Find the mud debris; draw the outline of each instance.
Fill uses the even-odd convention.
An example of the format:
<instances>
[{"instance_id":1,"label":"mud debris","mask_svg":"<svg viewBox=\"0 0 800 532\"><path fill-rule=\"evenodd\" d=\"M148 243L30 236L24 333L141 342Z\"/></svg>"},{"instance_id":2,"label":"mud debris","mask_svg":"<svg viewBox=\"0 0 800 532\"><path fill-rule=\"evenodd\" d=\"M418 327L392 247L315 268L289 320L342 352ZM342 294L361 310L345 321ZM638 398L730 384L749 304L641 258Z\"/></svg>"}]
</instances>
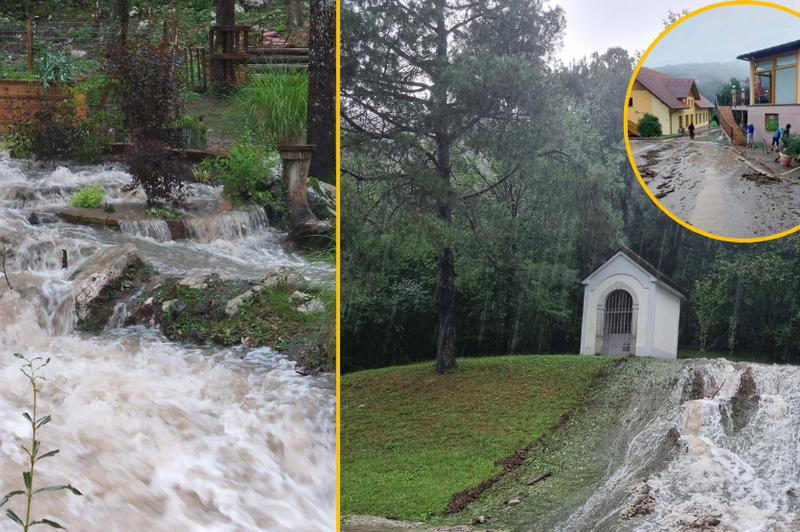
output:
<instances>
[{"instance_id":1,"label":"mud debris","mask_svg":"<svg viewBox=\"0 0 800 532\"><path fill-rule=\"evenodd\" d=\"M749 172L742 174L742 179L744 179L755 182L758 185L779 183L781 182L780 178L756 172Z\"/></svg>"},{"instance_id":2,"label":"mud debris","mask_svg":"<svg viewBox=\"0 0 800 532\"><path fill-rule=\"evenodd\" d=\"M654 512L656 508L656 501L653 495L653 489L645 481L640 489L641 493L632 505L626 508L621 513L618 522L626 521L637 516L650 514Z\"/></svg>"},{"instance_id":3,"label":"mud debris","mask_svg":"<svg viewBox=\"0 0 800 532\"><path fill-rule=\"evenodd\" d=\"M734 396L736 398L741 398L752 397L757 394L757 390L755 380L752 372L752 368L749 367L741 374L739 386Z\"/></svg>"}]
</instances>

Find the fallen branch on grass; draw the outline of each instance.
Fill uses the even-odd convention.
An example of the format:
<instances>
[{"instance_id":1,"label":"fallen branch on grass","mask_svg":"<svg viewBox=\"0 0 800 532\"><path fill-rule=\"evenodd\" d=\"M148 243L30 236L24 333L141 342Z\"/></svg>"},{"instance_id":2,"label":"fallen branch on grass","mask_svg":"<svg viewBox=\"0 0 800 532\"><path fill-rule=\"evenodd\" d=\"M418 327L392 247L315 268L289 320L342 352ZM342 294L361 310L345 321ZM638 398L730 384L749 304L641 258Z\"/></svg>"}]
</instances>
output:
<instances>
[{"instance_id":1,"label":"fallen branch on grass","mask_svg":"<svg viewBox=\"0 0 800 532\"><path fill-rule=\"evenodd\" d=\"M548 471L534 478L527 482L528 486L536 484L536 483L549 477L552 475L552 471Z\"/></svg>"}]
</instances>

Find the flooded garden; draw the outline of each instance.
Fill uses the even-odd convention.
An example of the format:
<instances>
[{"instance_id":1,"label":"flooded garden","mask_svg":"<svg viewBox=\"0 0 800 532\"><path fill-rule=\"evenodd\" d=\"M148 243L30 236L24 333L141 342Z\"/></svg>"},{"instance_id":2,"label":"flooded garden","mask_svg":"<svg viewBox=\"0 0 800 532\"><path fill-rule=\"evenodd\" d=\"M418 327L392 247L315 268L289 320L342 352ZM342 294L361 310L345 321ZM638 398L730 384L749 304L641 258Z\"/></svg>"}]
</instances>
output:
<instances>
[{"instance_id":1,"label":"flooded garden","mask_svg":"<svg viewBox=\"0 0 800 532\"><path fill-rule=\"evenodd\" d=\"M265 71L199 97L187 89L185 51L178 43L178 25L140 25L100 45L91 72L77 73L74 53L51 50L36 58L22 82L0 79L0 126L6 134L0 157L0 508L0 531L23 529L39 524L76 529L174 531L332 530L336 513L335 281L334 228L336 188L308 175L313 146L304 145L308 73L299 69ZM188 111L197 97L237 127L220 143L213 129ZM260 82L270 101L292 89L297 98L279 100L282 124L243 90Z\"/></svg>"}]
</instances>

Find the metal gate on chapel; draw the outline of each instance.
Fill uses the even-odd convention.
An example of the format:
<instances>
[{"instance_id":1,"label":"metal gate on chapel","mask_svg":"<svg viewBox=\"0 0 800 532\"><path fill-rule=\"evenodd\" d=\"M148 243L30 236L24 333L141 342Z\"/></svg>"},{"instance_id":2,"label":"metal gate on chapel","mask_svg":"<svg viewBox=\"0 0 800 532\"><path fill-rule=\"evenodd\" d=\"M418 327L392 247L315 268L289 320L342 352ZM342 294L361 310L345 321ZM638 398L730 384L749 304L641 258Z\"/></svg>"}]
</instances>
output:
<instances>
[{"instance_id":1,"label":"metal gate on chapel","mask_svg":"<svg viewBox=\"0 0 800 532\"><path fill-rule=\"evenodd\" d=\"M628 355L631 351L633 308L633 301L631 295L625 290L615 290L606 298L604 317L602 355Z\"/></svg>"}]
</instances>

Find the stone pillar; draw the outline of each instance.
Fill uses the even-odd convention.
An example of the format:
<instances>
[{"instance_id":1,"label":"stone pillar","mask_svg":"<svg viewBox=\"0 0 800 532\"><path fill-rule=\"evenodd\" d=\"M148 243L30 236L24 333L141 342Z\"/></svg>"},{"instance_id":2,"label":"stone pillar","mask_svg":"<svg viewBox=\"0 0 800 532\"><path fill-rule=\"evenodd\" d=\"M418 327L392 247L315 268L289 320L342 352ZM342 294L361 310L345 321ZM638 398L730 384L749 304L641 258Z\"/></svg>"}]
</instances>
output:
<instances>
[{"instance_id":1,"label":"stone pillar","mask_svg":"<svg viewBox=\"0 0 800 532\"><path fill-rule=\"evenodd\" d=\"M281 158L284 162L284 178L287 190L290 211L288 220L290 236L294 240L312 241L331 231L332 227L330 223L318 220L309 207L307 193L307 182L312 155L315 148L315 145L283 145L278 147Z\"/></svg>"},{"instance_id":2,"label":"stone pillar","mask_svg":"<svg viewBox=\"0 0 800 532\"><path fill-rule=\"evenodd\" d=\"M597 321L596 326L595 349L595 354L601 354L602 352L603 339L604 323L604 304L600 304L597 308Z\"/></svg>"}]
</instances>

